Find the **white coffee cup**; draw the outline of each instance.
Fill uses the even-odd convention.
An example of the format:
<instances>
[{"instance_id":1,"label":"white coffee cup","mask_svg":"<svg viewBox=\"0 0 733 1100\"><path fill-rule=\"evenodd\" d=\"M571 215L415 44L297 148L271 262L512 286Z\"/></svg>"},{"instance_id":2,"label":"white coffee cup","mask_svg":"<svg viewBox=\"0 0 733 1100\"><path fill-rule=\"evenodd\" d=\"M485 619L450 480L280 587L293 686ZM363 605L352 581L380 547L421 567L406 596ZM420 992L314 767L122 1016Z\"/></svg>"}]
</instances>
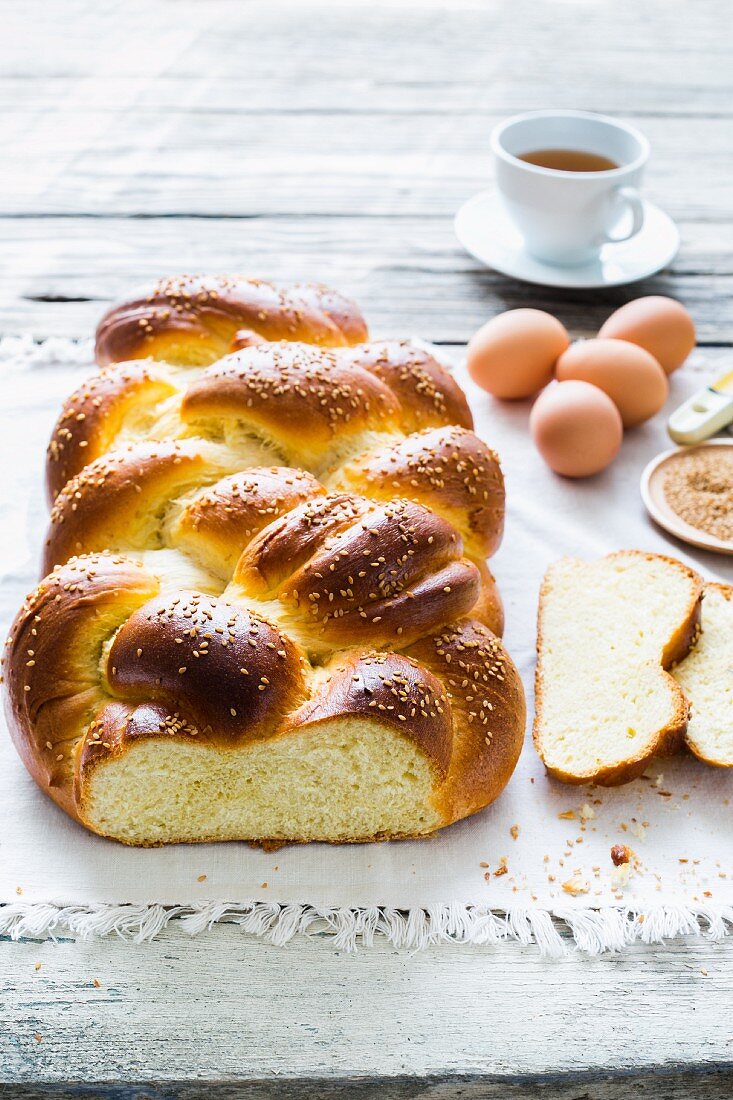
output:
<instances>
[{"instance_id":1,"label":"white coffee cup","mask_svg":"<svg viewBox=\"0 0 733 1100\"><path fill-rule=\"evenodd\" d=\"M621 242L634 236L642 229L644 210L639 188L650 147L645 137L633 127L609 117L580 111L559 111L545 110L513 116L496 127L491 136L491 147L494 154L498 189L507 213L523 238L526 250L539 259L561 265L583 264L597 258L602 246L609 242ZM565 171L538 166L519 159L524 154L549 149L565 149L597 154L612 160L619 167L601 171Z\"/></svg>"}]
</instances>

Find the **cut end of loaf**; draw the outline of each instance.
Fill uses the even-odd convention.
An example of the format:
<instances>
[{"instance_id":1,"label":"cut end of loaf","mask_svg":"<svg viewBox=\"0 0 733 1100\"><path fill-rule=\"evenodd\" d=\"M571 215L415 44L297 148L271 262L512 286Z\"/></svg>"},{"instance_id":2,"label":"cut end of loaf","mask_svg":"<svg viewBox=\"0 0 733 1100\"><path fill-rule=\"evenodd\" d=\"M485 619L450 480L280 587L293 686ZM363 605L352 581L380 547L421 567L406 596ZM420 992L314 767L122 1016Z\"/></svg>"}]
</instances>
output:
<instances>
[{"instance_id":1,"label":"cut end of loaf","mask_svg":"<svg viewBox=\"0 0 733 1100\"><path fill-rule=\"evenodd\" d=\"M685 731L689 706L681 690L665 669L688 652L697 624L701 591L701 579L690 569L668 557L627 550L592 563L567 558L549 569L541 590L538 631L537 704L534 738L537 751L551 774L568 783L619 784L640 775L652 755L675 749Z\"/></svg>"},{"instance_id":2,"label":"cut end of loaf","mask_svg":"<svg viewBox=\"0 0 733 1100\"><path fill-rule=\"evenodd\" d=\"M300 842L308 841L353 842L428 834L444 823L435 804L436 777L427 756L409 740L370 721L348 718L328 721L266 742L253 743L225 752L208 744L167 738L151 738L132 743L122 753L95 764L82 776L81 819L94 831L127 844L151 846L168 843L234 840Z\"/></svg>"},{"instance_id":3,"label":"cut end of loaf","mask_svg":"<svg viewBox=\"0 0 733 1100\"><path fill-rule=\"evenodd\" d=\"M686 735L687 745L696 756L707 763L720 767L733 768L733 587L714 584L705 586L702 608L702 630L693 650L674 670L674 677L690 702L691 712Z\"/></svg>"}]
</instances>

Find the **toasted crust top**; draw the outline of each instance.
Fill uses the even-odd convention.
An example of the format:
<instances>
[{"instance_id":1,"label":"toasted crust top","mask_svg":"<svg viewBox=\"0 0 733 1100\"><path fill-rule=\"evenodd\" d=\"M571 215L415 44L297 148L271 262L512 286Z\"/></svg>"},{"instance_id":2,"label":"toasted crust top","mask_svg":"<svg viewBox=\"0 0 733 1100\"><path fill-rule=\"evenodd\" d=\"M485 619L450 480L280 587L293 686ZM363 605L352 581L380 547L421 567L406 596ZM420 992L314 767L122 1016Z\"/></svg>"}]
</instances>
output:
<instances>
[{"instance_id":1,"label":"toasted crust top","mask_svg":"<svg viewBox=\"0 0 733 1100\"><path fill-rule=\"evenodd\" d=\"M187 389L180 412L185 422L215 417L241 418L268 432L285 447L311 450L328 445L334 437L366 430L388 430L399 424L401 407L393 392L375 376L348 363L340 355L301 344L281 342L253 347L226 357L211 367Z\"/></svg>"},{"instance_id":2,"label":"toasted crust top","mask_svg":"<svg viewBox=\"0 0 733 1100\"><path fill-rule=\"evenodd\" d=\"M443 622L467 613L477 601L481 582L477 567L462 557L462 543L455 529L428 510L405 500L375 505L363 498L338 495L319 498L300 505L269 526L245 549L235 571L234 582L256 598L277 598L292 622L299 621L308 634L346 645L368 640L373 644L402 644Z\"/></svg>"},{"instance_id":3,"label":"toasted crust top","mask_svg":"<svg viewBox=\"0 0 733 1100\"><path fill-rule=\"evenodd\" d=\"M325 347L339 347L367 340L367 328L358 308L335 290L318 284L296 284L281 288L265 281L238 276L183 275L162 280L151 289L113 307L104 315L97 329L96 344L97 360L101 365L149 357L175 363L210 363L240 346L252 343L251 335L269 341L286 340L303 341Z\"/></svg>"},{"instance_id":4,"label":"toasted crust top","mask_svg":"<svg viewBox=\"0 0 733 1100\"><path fill-rule=\"evenodd\" d=\"M142 411L175 394L176 388L147 362L122 364L99 373L83 383L66 401L52 434L47 454L47 485L49 500L53 502L66 484L87 465L105 453L112 444L126 417L133 410L138 418Z\"/></svg>"},{"instance_id":5,"label":"toasted crust top","mask_svg":"<svg viewBox=\"0 0 733 1100\"><path fill-rule=\"evenodd\" d=\"M473 428L473 420L465 395L446 369L425 349L407 341L379 341L358 345L343 356L353 366L368 371L387 385L398 398L402 406L405 430L411 432L438 425L453 424L466 428Z\"/></svg>"},{"instance_id":6,"label":"toasted crust top","mask_svg":"<svg viewBox=\"0 0 733 1100\"><path fill-rule=\"evenodd\" d=\"M332 480L339 485L378 499L389 499L397 495L425 503L459 528L467 546L480 557L489 556L497 550L503 534L505 499L504 479L496 454L471 431L458 427L425 429L387 446L357 457L340 468Z\"/></svg>"},{"instance_id":7,"label":"toasted crust top","mask_svg":"<svg viewBox=\"0 0 733 1100\"><path fill-rule=\"evenodd\" d=\"M208 738L224 744L270 737L278 730L285 716L306 696L298 651L287 638L267 621L248 610L195 592L183 592L163 598L155 598L133 613L120 628L109 651L106 676L114 695L126 701L146 702L151 699L166 704L170 712L182 711Z\"/></svg>"}]
</instances>

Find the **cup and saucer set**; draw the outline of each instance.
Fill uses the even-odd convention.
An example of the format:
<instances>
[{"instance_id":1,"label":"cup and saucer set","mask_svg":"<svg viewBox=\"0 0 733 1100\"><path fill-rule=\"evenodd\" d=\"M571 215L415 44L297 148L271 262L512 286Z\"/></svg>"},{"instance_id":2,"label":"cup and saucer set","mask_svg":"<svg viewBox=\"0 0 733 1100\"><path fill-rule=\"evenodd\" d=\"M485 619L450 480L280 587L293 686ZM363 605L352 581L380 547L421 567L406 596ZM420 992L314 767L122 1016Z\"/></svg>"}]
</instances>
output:
<instances>
[{"instance_id":1,"label":"cup and saucer set","mask_svg":"<svg viewBox=\"0 0 733 1100\"><path fill-rule=\"evenodd\" d=\"M454 222L457 239L472 256L501 273L530 283L563 288L591 288L619 286L648 277L670 263L679 248L679 232L668 214L641 196L640 189L649 151L647 139L634 128L612 118L579 111L536 111L512 117L495 128L490 140L496 168L496 186L471 198L459 211Z\"/></svg>"}]
</instances>

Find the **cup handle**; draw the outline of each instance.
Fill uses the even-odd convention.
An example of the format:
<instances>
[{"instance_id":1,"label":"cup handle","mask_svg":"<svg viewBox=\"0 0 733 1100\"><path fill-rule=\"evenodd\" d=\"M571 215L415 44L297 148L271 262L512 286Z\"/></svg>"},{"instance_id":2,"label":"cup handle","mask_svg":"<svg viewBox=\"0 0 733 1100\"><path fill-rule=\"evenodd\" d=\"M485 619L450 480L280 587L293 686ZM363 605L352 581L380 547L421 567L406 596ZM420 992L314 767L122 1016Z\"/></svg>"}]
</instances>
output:
<instances>
[{"instance_id":1,"label":"cup handle","mask_svg":"<svg viewBox=\"0 0 733 1100\"><path fill-rule=\"evenodd\" d=\"M636 188L630 187L621 187L615 190L615 196L627 205L632 214L632 225L630 231L624 234L618 235L607 232L606 241L613 243L620 243L629 239L634 236L641 230L644 220L644 210L642 197Z\"/></svg>"}]
</instances>

